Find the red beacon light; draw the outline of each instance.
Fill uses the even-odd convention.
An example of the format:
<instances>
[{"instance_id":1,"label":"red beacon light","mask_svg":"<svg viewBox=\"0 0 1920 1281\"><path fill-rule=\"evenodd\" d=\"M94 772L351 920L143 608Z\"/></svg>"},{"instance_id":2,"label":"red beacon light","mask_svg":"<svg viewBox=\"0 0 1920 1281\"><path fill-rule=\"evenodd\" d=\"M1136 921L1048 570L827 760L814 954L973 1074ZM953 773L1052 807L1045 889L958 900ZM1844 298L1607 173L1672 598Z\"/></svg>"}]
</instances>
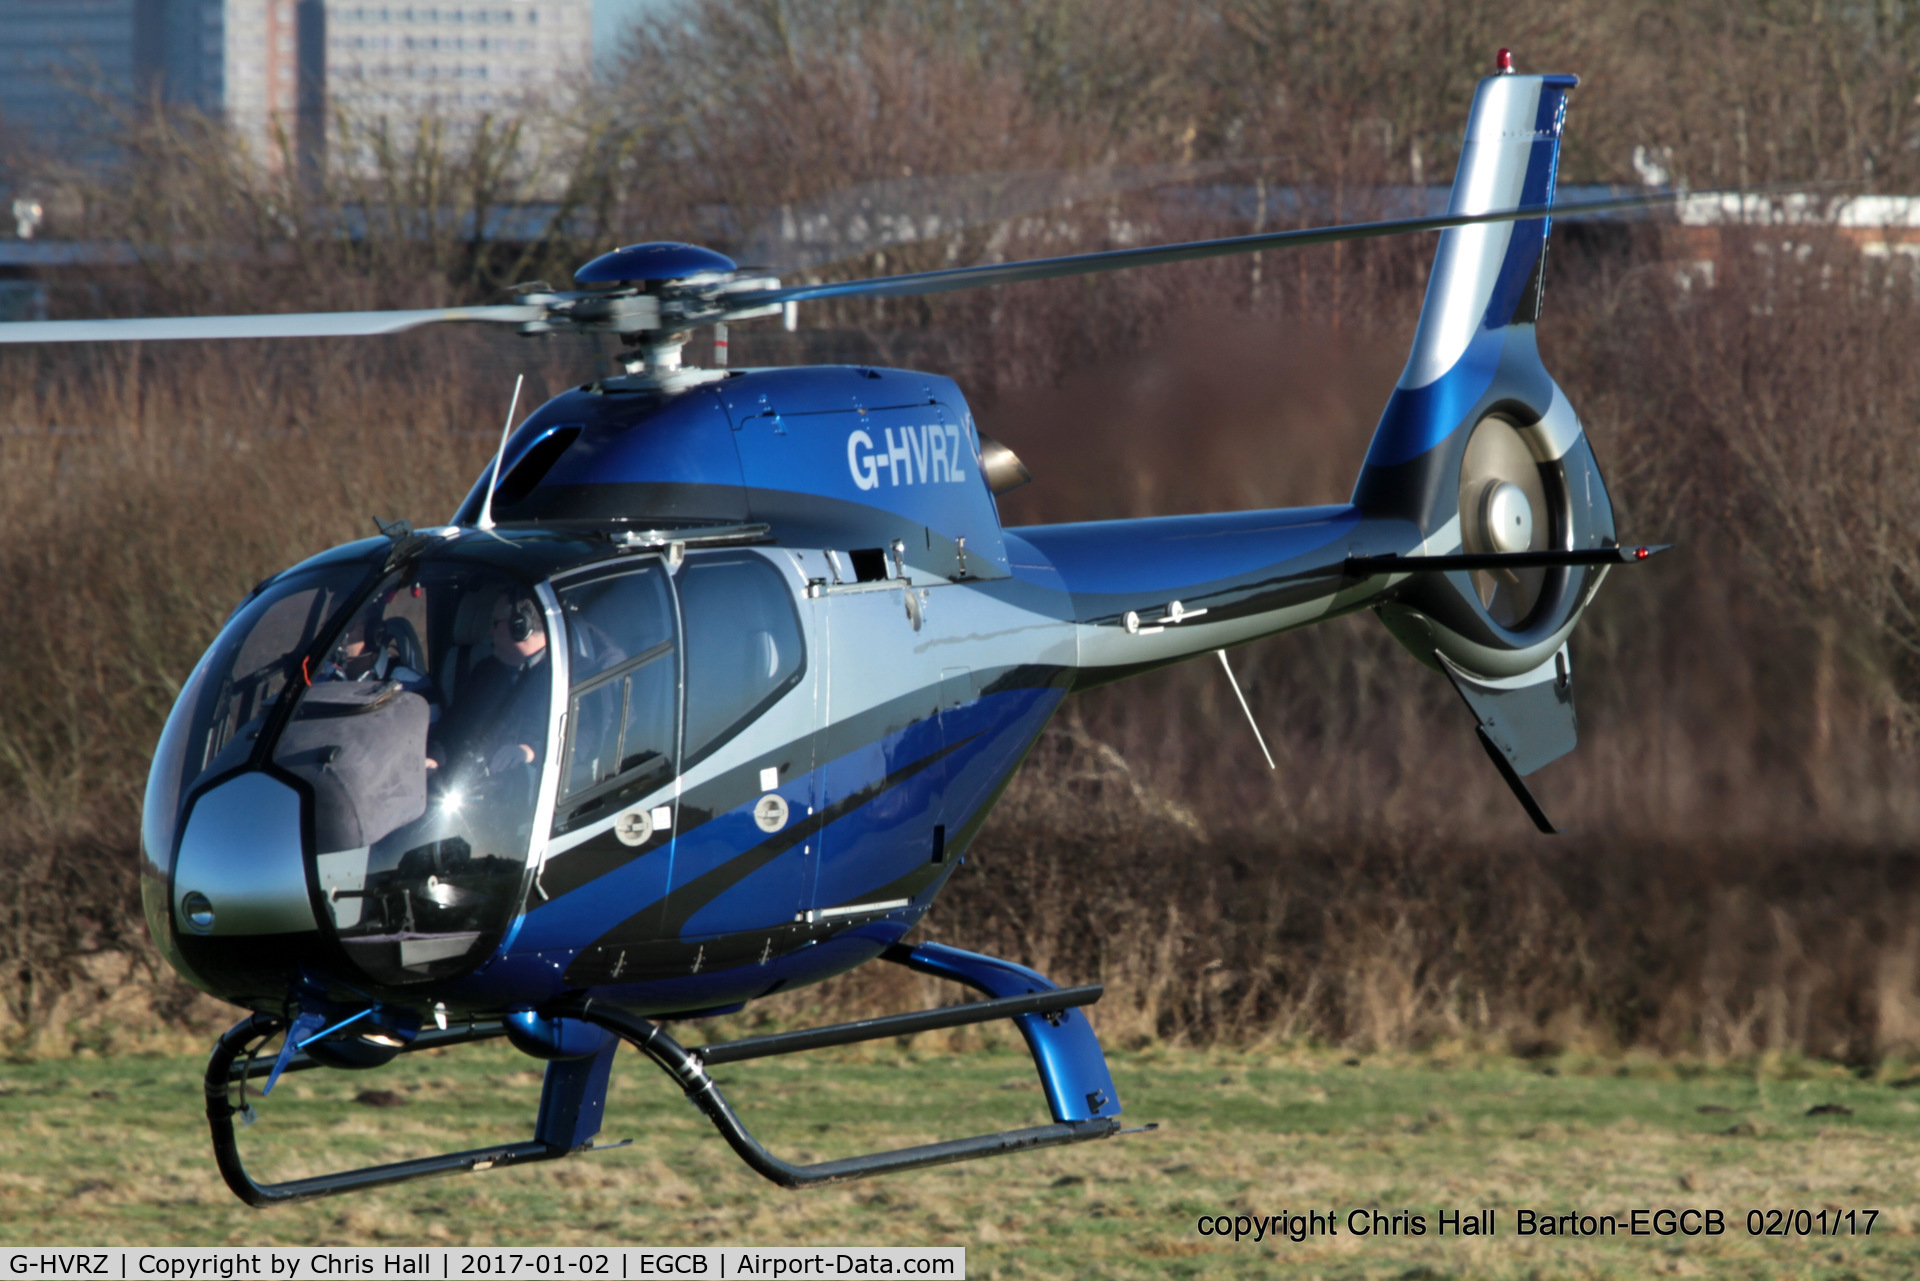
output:
<instances>
[{"instance_id":1,"label":"red beacon light","mask_svg":"<svg viewBox=\"0 0 1920 1281\"><path fill-rule=\"evenodd\" d=\"M1514 74L1512 51L1508 48L1500 48L1496 55L1496 73L1504 75Z\"/></svg>"}]
</instances>

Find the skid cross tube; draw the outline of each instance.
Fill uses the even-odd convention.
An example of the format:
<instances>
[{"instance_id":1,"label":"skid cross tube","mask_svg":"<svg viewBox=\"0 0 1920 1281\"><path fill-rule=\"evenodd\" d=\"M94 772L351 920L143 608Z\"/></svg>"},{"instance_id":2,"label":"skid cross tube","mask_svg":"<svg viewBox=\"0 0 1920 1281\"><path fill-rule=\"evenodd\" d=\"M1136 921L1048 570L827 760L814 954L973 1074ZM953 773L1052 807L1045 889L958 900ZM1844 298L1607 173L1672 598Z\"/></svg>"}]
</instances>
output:
<instances>
[{"instance_id":1,"label":"skid cross tube","mask_svg":"<svg viewBox=\"0 0 1920 1281\"><path fill-rule=\"evenodd\" d=\"M239 1110L230 1101L231 1086L245 1075L256 1075L241 1062L250 1044L266 1040L287 1027L286 1019L258 1012L234 1026L217 1041L205 1075L205 1094L216 1164L229 1188L246 1204L259 1208L452 1173L467 1172L556 1159L570 1155L575 1149L536 1140L458 1152L277 1183L258 1183L247 1172L239 1152L232 1119ZM496 1036L500 1030L467 1029L453 1030L429 1039L424 1032L411 1049ZM311 1059L299 1066L313 1066Z\"/></svg>"},{"instance_id":2,"label":"skid cross tube","mask_svg":"<svg viewBox=\"0 0 1920 1281\"><path fill-rule=\"evenodd\" d=\"M1030 1014L1048 1014L1096 1002L1104 991L1100 985L1087 985L1025 996L983 1001L906 1014L881 1017L700 1047L690 1051L708 1066L953 1027Z\"/></svg>"},{"instance_id":3,"label":"skid cross tube","mask_svg":"<svg viewBox=\"0 0 1920 1281\"><path fill-rule=\"evenodd\" d=\"M666 1071L748 1165L770 1181L787 1188L804 1187L955 1162L1028 1149L1063 1145L1109 1137L1119 1130L1119 1119L1107 1117L1032 1127L806 1165L794 1165L770 1153L739 1120L695 1053L679 1045L656 1024L588 999L557 1009L553 1013L594 1023L622 1037Z\"/></svg>"}]
</instances>

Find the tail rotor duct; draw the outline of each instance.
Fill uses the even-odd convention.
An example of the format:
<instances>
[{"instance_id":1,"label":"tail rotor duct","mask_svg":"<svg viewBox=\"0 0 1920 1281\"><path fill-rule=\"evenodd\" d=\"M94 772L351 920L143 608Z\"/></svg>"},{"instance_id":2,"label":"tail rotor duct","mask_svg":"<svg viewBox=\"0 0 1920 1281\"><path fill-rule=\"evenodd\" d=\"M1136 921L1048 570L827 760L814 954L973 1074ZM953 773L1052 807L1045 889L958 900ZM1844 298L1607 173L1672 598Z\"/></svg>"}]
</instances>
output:
<instances>
[{"instance_id":1,"label":"tail rotor duct","mask_svg":"<svg viewBox=\"0 0 1920 1281\"><path fill-rule=\"evenodd\" d=\"M1549 546L1557 505L1550 493L1547 476L1517 426L1502 416L1490 415L1475 425L1462 461L1459 486L1462 546L1468 554L1544 551ZM1496 623L1513 630L1523 626L1538 605L1548 569L1532 568L1512 570L1476 570L1471 573L1481 603Z\"/></svg>"}]
</instances>

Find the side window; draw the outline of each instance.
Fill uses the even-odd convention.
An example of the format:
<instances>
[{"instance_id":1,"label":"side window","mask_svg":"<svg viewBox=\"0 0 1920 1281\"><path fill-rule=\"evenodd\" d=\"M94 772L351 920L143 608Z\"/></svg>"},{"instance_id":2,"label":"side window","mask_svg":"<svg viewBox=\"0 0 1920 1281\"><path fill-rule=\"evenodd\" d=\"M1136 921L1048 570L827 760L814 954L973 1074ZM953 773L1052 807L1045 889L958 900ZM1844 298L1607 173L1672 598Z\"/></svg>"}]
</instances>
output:
<instances>
[{"instance_id":1,"label":"side window","mask_svg":"<svg viewBox=\"0 0 1920 1281\"><path fill-rule=\"evenodd\" d=\"M558 593L566 620L570 683L567 753L562 768L562 807L600 791L625 797L646 792L672 777L676 742L679 669L672 600L664 569L656 562L561 585ZM581 804L562 820L590 816L603 806Z\"/></svg>"},{"instance_id":2,"label":"side window","mask_svg":"<svg viewBox=\"0 0 1920 1281\"><path fill-rule=\"evenodd\" d=\"M687 702L684 759L689 765L704 757L756 718L799 681L806 664L799 622L789 585L776 568L753 553L735 552L689 558L676 578L686 633Z\"/></svg>"}]
</instances>

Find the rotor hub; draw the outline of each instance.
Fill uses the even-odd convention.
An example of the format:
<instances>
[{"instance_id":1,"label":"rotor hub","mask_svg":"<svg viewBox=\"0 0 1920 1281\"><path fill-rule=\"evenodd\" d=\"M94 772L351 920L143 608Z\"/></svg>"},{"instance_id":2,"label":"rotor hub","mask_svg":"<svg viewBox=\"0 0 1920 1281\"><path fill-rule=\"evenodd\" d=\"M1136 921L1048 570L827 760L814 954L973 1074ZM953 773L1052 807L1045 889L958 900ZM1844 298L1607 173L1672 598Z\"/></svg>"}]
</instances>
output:
<instances>
[{"instance_id":1,"label":"rotor hub","mask_svg":"<svg viewBox=\"0 0 1920 1281\"><path fill-rule=\"evenodd\" d=\"M1474 427L1462 459L1458 494L1462 547L1465 552L1510 554L1545 549L1553 518L1547 478L1520 428L1500 415L1488 415ZM1539 602L1548 572L1542 568L1471 571L1479 601L1496 623L1506 627L1521 627Z\"/></svg>"},{"instance_id":2,"label":"rotor hub","mask_svg":"<svg viewBox=\"0 0 1920 1281\"><path fill-rule=\"evenodd\" d=\"M1488 487L1485 492L1482 514L1483 527L1493 550L1499 553L1515 553L1530 550L1532 546L1534 519L1532 505L1523 490L1516 484L1502 480Z\"/></svg>"}]
</instances>

